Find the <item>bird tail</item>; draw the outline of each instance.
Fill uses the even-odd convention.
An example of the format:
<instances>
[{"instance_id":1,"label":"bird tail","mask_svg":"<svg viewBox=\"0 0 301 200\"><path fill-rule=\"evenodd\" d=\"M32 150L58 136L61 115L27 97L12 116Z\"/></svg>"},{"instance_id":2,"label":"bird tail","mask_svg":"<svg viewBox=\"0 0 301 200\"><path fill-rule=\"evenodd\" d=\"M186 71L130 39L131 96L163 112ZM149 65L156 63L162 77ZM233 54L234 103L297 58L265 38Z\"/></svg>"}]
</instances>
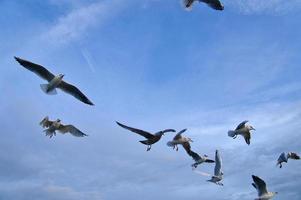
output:
<instances>
[{"instance_id":1,"label":"bird tail","mask_svg":"<svg viewBox=\"0 0 301 200\"><path fill-rule=\"evenodd\" d=\"M235 131L231 130L228 131L228 136L230 137L234 137L236 135Z\"/></svg>"},{"instance_id":2,"label":"bird tail","mask_svg":"<svg viewBox=\"0 0 301 200\"><path fill-rule=\"evenodd\" d=\"M143 144L148 145L148 140L143 140L145 141L138 141L141 142Z\"/></svg>"},{"instance_id":3,"label":"bird tail","mask_svg":"<svg viewBox=\"0 0 301 200\"><path fill-rule=\"evenodd\" d=\"M175 146L173 142L172 141L168 141L170 142L167 142L167 146L172 147L174 147Z\"/></svg>"},{"instance_id":4,"label":"bird tail","mask_svg":"<svg viewBox=\"0 0 301 200\"><path fill-rule=\"evenodd\" d=\"M50 85L46 84L40 84L40 86L42 90L43 91L47 94L52 95L56 95L57 93L56 89L53 89L49 91L49 87L48 86Z\"/></svg>"}]
</instances>

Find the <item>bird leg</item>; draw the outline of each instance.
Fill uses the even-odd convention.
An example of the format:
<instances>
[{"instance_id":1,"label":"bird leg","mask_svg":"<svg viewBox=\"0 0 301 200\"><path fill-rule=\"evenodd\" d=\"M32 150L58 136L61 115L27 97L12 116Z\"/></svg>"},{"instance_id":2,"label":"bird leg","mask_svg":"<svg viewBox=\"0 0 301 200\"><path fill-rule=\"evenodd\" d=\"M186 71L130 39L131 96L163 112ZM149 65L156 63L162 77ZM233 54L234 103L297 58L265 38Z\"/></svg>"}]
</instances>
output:
<instances>
[{"instance_id":1,"label":"bird leg","mask_svg":"<svg viewBox=\"0 0 301 200\"><path fill-rule=\"evenodd\" d=\"M234 139L238 136L236 135L232 138Z\"/></svg>"},{"instance_id":2,"label":"bird leg","mask_svg":"<svg viewBox=\"0 0 301 200\"><path fill-rule=\"evenodd\" d=\"M151 145L148 145L147 150L148 151L151 149Z\"/></svg>"},{"instance_id":3,"label":"bird leg","mask_svg":"<svg viewBox=\"0 0 301 200\"><path fill-rule=\"evenodd\" d=\"M176 144L176 151L178 151L178 146Z\"/></svg>"}]
</instances>

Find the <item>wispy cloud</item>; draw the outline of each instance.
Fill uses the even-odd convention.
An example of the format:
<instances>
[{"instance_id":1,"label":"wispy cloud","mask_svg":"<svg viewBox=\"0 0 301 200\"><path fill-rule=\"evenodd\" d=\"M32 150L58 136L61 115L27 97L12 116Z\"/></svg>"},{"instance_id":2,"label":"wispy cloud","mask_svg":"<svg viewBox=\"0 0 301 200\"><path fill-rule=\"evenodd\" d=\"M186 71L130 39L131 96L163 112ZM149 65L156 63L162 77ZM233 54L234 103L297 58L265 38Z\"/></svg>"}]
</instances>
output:
<instances>
[{"instance_id":1,"label":"wispy cloud","mask_svg":"<svg viewBox=\"0 0 301 200\"><path fill-rule=\"evenodd\" d=\"M301 8L301 1L297 0L289 0L291 1L283 0L231 0L226 2L229 6L233 6L239 9L242 13L247 14L263 14L261 13L270 14L281 14L286 13L293 10Z\"/></svg>"},{"instance_id":2,"label":"wispy cloud","mask_svg":"<svg viewBox=\"0 0 301 200\"><path fill-rule=\"evenodd\" d=\"M49 31L42 36L43 38L52 42L66 43L72 40L77 39L86 34L90 28L104 24L107 20L116 15L121 8L124 4L123 1L118 1L115 0L111 1L102 1L90 4L73 9L70 13L60 17L55 24L51 27Z\"/></svg>"}]
</instances>

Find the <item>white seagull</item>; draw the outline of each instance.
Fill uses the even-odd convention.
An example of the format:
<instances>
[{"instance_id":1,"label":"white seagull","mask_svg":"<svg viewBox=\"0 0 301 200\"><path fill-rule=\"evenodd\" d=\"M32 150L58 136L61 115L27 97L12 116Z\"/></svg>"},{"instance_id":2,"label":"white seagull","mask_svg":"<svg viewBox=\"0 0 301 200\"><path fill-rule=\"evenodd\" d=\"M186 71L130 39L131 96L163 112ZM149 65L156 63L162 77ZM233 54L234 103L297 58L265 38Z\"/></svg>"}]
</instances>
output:
<instances>
[{"instance_id":1,"label":"white seagull","mask_svg":"<svg viewBox=\"0 0 301 200\"><path fill-rule=\"evenodd\" d=\"M210 160L206 154L202 156L201 156L193 151L191 150L189 154L193 159L196 162L190 166L193 166L191 167L197 168L197 166L203 163L214 163L215 161L211 159Z\"/></svg>"},{"instance_id":2,"label":"white seagull","mask_svg":"<svg viewBox=\"0 0 301 200\"><path fill-rule=\"evenodd\" d=\"M252 183L253 187L257 190L258 194L258 198L254 199L257 200L269 200L273 198L277 193L278 192L268 192L267 189L266 184L263 180L258 177L254 175L252 175L252 180L253 178L254 183Z\"/></svg>"},{"instance_id":3,"label":"white seagull","mask_svg":"<svg viewBox=\"0 0 301 200\"><path fill-rule=\"evenodd\" d=\"M65 125L61 124L61 120L59 119L52 121L49 120L48 116L46 116L40 123L40 124L43 128L47 128L47 129L43 131L47 134L45 135L48 136L51 138L56 135L56 131L58 131L63 134L68 133L72 134L73 136L80 137L89 136L78 129L72 125Z\"/></svg>"},{"instance_id":4,"label":"white seagull","mask_svg":"<svg viewBox=\"0 0 301 200\"><path fill-rule=\"evenodd\" d=\"M222 164L222 160L218 150L216 150L215 157L215 162L214 175L210 175L210 174L195 170L194 171L199 174L205 176L211 176L211 179L206 181L214 183L217 185L223 186L223 183L219 182L222 181L223 177Z\"/></svg>"},{"instance_id":5,"label":"white seagull","mask_svg":"<svg viewBox=\"0 0 301 200\"><path fill-rule=\"evenodd\" d=\"M254 128L250 125L247 125L245 124L249 122L246 120L242 122L237 126L238 127L234 130L229 130L228 132L228 136L233 138L234 139L239 135L243 136L247 144L250 145L251 133L251 132L249 131L254 130L256 129Z\"/></svg>"},{"instance_id":6,"label":"white seagull","mask_svg":"<svg viewBox=\"0 0 301 200\"><path fill-rule=\"evenodd\" d=\"M175 151L178 151L178 146L176 145L182 145L187 152L187 149L191 150L190 149L190 142L192 142L194 141L190 138L182 136L182 132L183 133L188 129L184 129L182 130L178 133L176 135L173 139L173 140L168 142L167 145L171 147L174 147L172 148L177 150Z\"/></svg>"},{"instance_id":7,"label":"white seagull","mask_svg":"<svg viewBox=\"0 0 301 200\"><path fill-rule=\"evenodd\" d=\"M299 160L300 160L300 156L296 153L292 152L290 152L286 154L283 152L279 157L277 161L277 166L279 165L280 168L282 168L282 164L283 162L287 163L288 161L288 159Z\"/></svg>"},{"instance_id":8,"label":"white seagull","mask_svg":"<svg viewBox=\"0 0 301 200\"><path fill-rule=\"evenodd\" d=\"M224 10L224 7L220 0L183 0L183 3L186 9L192 9L192 7L194 3L195 1L196 3L196 1L205 3L210 7L216 10Z\"/></svg>"},{"instance_id":9,"label":"white seagull","mask_svg":"<svg viewBox=\"0 0 301 200\"><path fill-rule=\"evenodd\" d=\"M17 62L25 68L33 72L39 76L49 82L47 83L49 84L41 84L40 86L43 91L47 94L48 94L52 95L57 94L56 89L57 88L58 88L69 94L73 96L84 103L91 105L94 105L78 88L62 80L64 76L63 74L60 74L56 76L50 72L44 67L40 65L31 62L17 57L14 57Z\"/></svg>"}]
</instances>

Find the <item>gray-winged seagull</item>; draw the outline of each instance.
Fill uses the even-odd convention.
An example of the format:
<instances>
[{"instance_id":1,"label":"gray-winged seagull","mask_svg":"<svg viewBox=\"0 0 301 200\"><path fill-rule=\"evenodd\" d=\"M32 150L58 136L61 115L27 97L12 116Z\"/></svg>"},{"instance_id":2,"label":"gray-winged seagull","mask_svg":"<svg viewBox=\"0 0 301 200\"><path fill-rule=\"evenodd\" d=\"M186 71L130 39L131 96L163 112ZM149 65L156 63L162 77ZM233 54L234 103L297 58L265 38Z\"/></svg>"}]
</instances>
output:
<instances>
[{"instance_id":1,"label":"gray-winged seagull","mask_svg":"<svg viewBox=\"0 0 301 200\"><path fill-rule=\"evenodd\" d=\"M195 162L195 163L191 165L192 167L197 168L197 166L203 163L214 163L215 161L211 159L209 159L207 155L200 156L200 155L191 150L190 151L189 155L192 157Z\"/></svg>"},{"instance_id":2,"label":"gray-winged seagull","mask_svg":"<svg viewBox=\"0 0 301 200\"><path fill-rule=\"evenodd\" d=\"M278 192L268 192L267 189L266 184L263 180L258 177L254 175L252 175L252 180L253 178L254 183L252 183L253 187L257 190L258 194L258 198L254 199L257 200L269 200L273 198L277 193Z\"/></svg>"},{"instance_id":3,"label":"gray-winged seagull","mask_svg":"<svg viewBox=\"0 0 301 200\"><path fill-rule=\"evenodd\" d=\"M158 132L154 134L152 134L143 130L138 129L130 127L127 126L116 121L117 124L123 128L124 128L131 131L132 132L136 133L146 138L148 140L138 141L141 142L143 144L147 145L147 150L148 152L151 148L152 144L153 144L159 141L164 134L164 133L169 132L177 132L173 129L168 129L161 131Z\"/></svg>"},{"instance_id":4,"label":"gray-winged seagull","mask_svg":"<svg viewBox=\"0 0 301 200\"><path fill-rule=\"evenodd\" d=\"M239 135L243 136L247 144L250 145L251 133L251 132L249 131L254 130L256 129L254 128L250 125L246 125L246 124L248 121L246 120L242 122L237 126L238 127L234 130L232 130L228 131L228 136L233 138L234 139Z\"/></svg>"},{"instance_id":5,"label":"gray-winged seagull","mask_svg":"<svg viewBox=\"0 0 301 200\"><path fill-rule=\"evenodd\" d=\"M94 105L78 88L62 80L64 76L63 74L60 74L56 76L50 72L44 67L40 65L31 62L17 57L14 57L17 62L24 67L29 70L33 72L42 78L48 81L48 84L42 84L40 85L42 90L47 94L51 94L52 95L57 93L55 88L58 88L71 95L83 102L90 105Z\"/></svg>"},{"instance_id":6,"label":"gray-winged seagull","mask_svg":"<svg viewBox=\"0 0 301 200\"><path fill-rule=\"evenodd\" d=\"M205 3L210 7L216 10L224 10L224 7L222 3L220 2L222 1L216 0L183 0L183 3L186 9L191 9L193 5L194 1L195 3L196 1Z\"/></svg>"},{"instance_id":7,"label":"gray-winged seagull","mask_svg":"<svg viewBox=\"0 0 301 200\"><path fill-rule=\"evenodd\" d=\"M279 157L277 161L277 166L279 165L280 168L282 168L282 164L283 162L287 163L288 161L288 159L299 160L300 160L300 156L296 153L292 152L290 152L286 154L283 152Z\"/></svg>"},{"instance_id":8,"label":"gray-winged seagull","mask_svg":"<svg viewBox=\"0 0 301 200\"><path fill-rule=\"evenodd\" d=\"M73 136L80 137L88 136L72 125L65 125L61 124L61 120L59 119L58 119L54 121L50 121L47 115L40 123L40 124L43 128L47 128L47 129L43 131L47 134L45 135L48 136L51 138L56 135L56 131L58 131L63 134L68 133L72 134Z\"/></svg>"},{"instance_id":9,"label":"gray-winged seagull","mask_svg":"<svg viewBox=\"0 0 301 200\"><path fill-rule=\"evenodd\" d=\"M175 148L177 152L178 150L178 146L176 145L181 145L186 149L190 149L190 142L192 142L194 141L190 138L182 136L182 132L183 133L188 129L184 129L182 130L178 133L175 136L171 142L170 140L167 144L168 146L173 147L174 150Z\"/></svg>"}]
</instances>

